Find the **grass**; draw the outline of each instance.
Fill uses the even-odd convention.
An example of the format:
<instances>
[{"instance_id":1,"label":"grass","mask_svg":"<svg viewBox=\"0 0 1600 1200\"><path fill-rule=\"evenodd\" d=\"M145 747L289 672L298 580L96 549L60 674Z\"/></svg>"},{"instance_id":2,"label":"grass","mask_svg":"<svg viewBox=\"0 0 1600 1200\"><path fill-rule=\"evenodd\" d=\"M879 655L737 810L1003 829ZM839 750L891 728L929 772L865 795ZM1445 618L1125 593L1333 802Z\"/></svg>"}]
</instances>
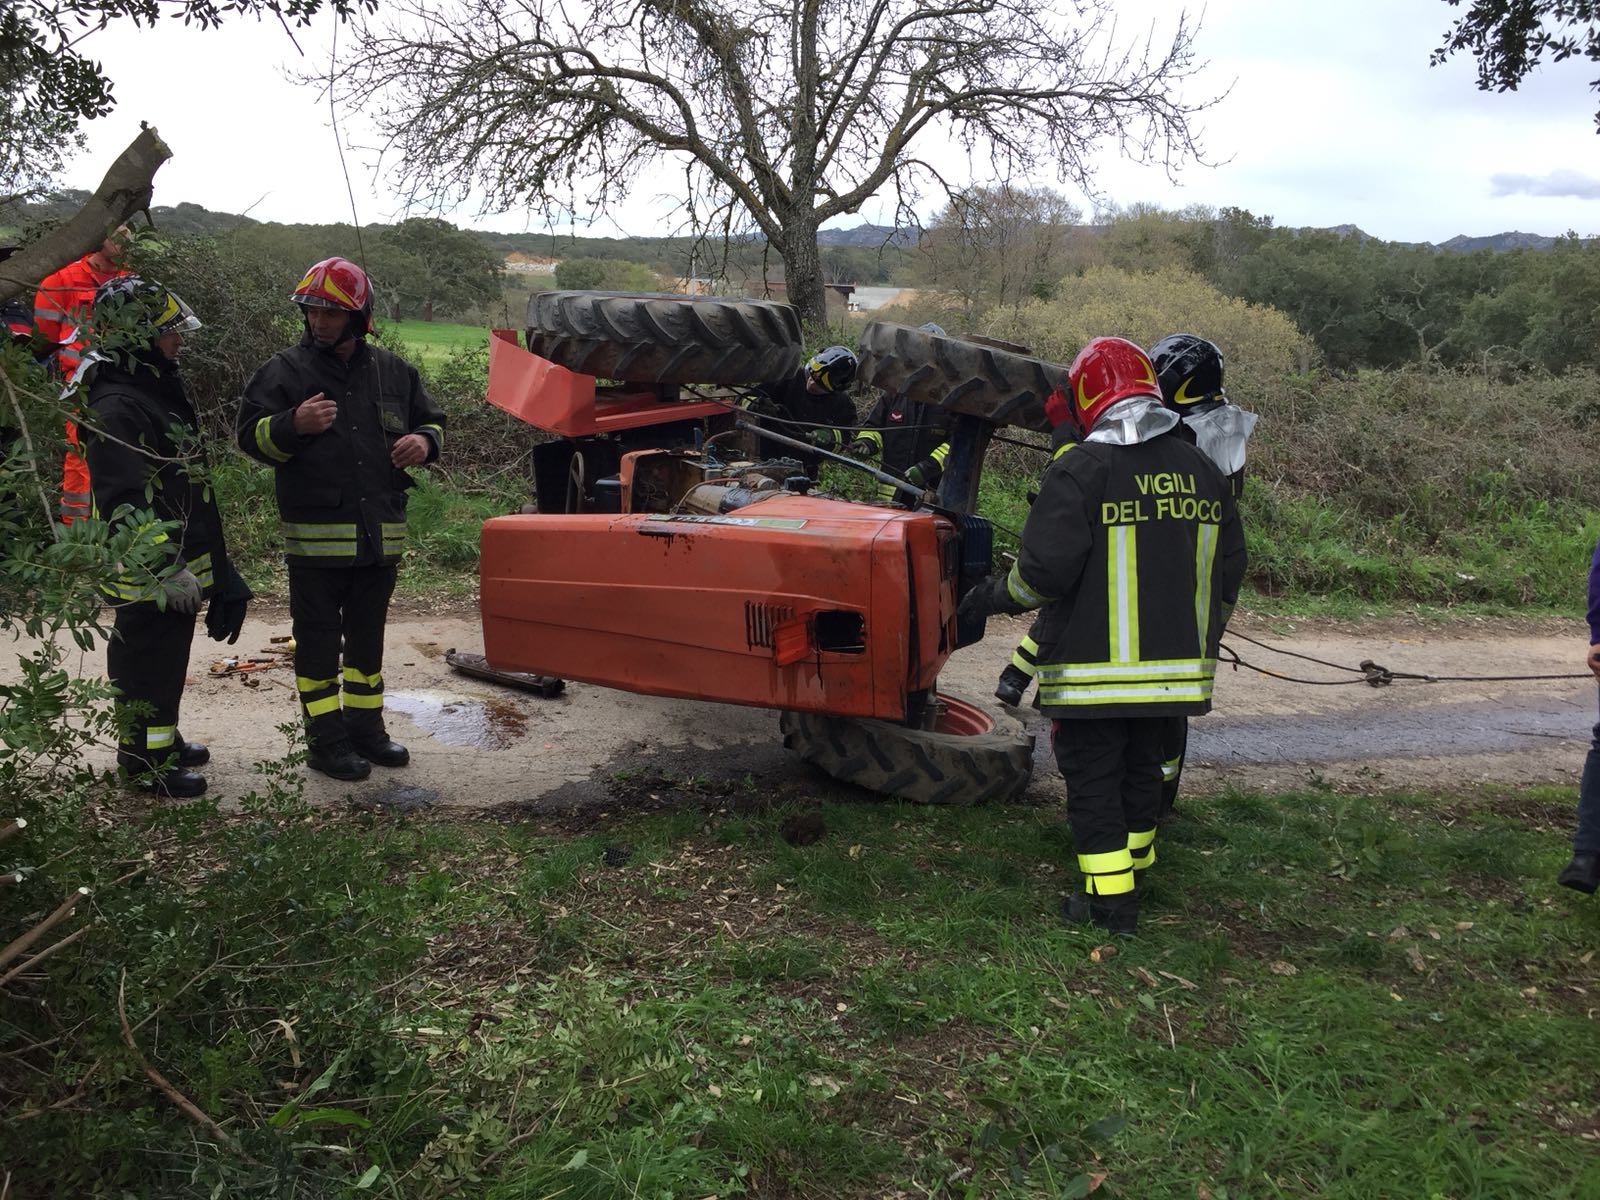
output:
<instances>
[{"instance_id":1,"label":"grass","mask_svg":"<svg viewBox=\"0 0 1600 1200\"><path fill-rule=\"evenodd\" d=\"M1600 1090L1593 1068L1600 907L1553 886L1572 800L1564 791L1487 792L1473 798L1235 793L1188 803L1161 837L1141 939L1113 946L1061 924L1053 908L1073 855L1056 814L1032 809L940 810L876 803L805 777L769 798L746 783L617 778L615 815L534 819L513 805L474 821L304 812L291 804L226 821L201 808L120 816L155 852L138 884L94 880L103 923L51 986L59 1022L83 1009L82 1039L112 1060L88 1085L89 1103L35 1117L20 1186L149 1194L474 1196L1055 1197L1451 1197L1600 1195ZM219 1152L127 1066L101 995L121 962L134 965L128 1001L150 1059L240 1140L241 1153ZM63 1098L75 1086L58 1041L32 1061L30 1108ZM785 815L818 804L829 831L815 846L790 848L777 833ZM627 811L649 791L660 811Z\"/></svg>"},{"instance_id":2,"label":"grass","mask_svg":"<svg viewBox=\"0 0 1600 1200\"><path fill-rule=\"evenodd\" d=\"M380 320L377 324L377 336L381 344L403 355L418 365L435 365L444 361L455 351L485 345L488 335L484 327L437 321L431 322L409 319L396 322Z\"/></svg>"}]
</instances>

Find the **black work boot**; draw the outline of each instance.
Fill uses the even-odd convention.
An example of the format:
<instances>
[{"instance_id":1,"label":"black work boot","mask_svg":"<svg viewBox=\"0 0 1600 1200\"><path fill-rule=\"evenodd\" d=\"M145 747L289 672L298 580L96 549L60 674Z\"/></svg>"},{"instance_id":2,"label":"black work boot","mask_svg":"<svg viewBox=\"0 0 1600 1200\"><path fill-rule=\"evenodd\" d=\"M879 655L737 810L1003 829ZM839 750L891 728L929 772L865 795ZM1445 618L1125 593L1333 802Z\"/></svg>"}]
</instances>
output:
<instances>
[{"instance_id":1,"label":"black work boot","mask_svg":"<svg viewBox=\"0 0 1600 1200\"><path fill-rule=\"evenodd\" d=\"M177 765L184 768L193 768L205 765L209 762L210 756L208 747L204 743L184 741L179 733L174 745Z\"/></svg>"},{"instance_id":2,"label":"black work boot","mask_svg":"<svg viewBox=\"0 0 1600 1200\"><path fill-rule=\"evenodd\" d=\"M306 762L310 768L335 779L346 781L359 781L367 778L371 769L367 760L357 754L348 737L313 744L309 749Z\"/></svg>"},{"instance_id":3,"label":"black work boot","mask_svg":"<svg viewBox=\"0 0 1600 1200\"><path fill-rule=\"evenodd\" d=\"M195 798L205 793L208 783L203 775L175 764L162 769L153 769L148 762L135 756L118 754L118 764L126 786L132 790L179 799ZM167 762L173 761L169 755Z\"/></svg>"},{"instance_id":4,"label":"black work boot","mask_svg":"<svg viewBox=\"0 0 1600 1200\"><path fill-rule=\"evenodd\" d=\"M1063 899L1061 909L1062 917L1072 924L1092 924L1114 935L1131 938L1136 934L1139 900L1136 892L1115 896L1091 896L1085 893L1076 893Z\"/></svg>"},{"instance_id":5,"label":"black work boot","mask_svg":"<svg viewBox=\"0 0 1600 1200\"><path fill-rule=\"evenodd\" d=\"M398 768L407 766L409 762L409 752L407 748L389 738L386 733L381 733L375 737L368 738L357 735L352 736L351 743L356 753L365 760L381 766Z\"/></svg>"},{"instance_id":6,"label":"black work boot","mask_svg":"<svg viewBox=\"0 0 1600 1200\"><path fill-rule=\"evenodd\" d=\"M1557 877L1557 884L1588 894L1594 894L1600 887L1600 854L1592 853L1575 853L1569 863Z\"/></svg>"},{"instance_id":7,"label":"black work boot","mask_svg":"<svg viewBox=\"0 0 1600 1200\"><path fill-rule=\"evenodd\" d=\"M409 762L409 753L406 747L392 740L387 732L380 713L369 711L356 718L346 713L346 721L354 751L365 760L381 766L395 768L407 766Z\"/></svg>"},{"instance_id":8,"label":"black work boot","mask_svg":"<svg viewBox=\"0 0 1600 1200\"><path fill-rule=\"evenodd\" d=\"M1023 697L1033 680L1031 676L1014 665L1007 665L1001 673L994 694L1005 705L1015 707L1020 705Z\"/></svg>"}]
</instances>

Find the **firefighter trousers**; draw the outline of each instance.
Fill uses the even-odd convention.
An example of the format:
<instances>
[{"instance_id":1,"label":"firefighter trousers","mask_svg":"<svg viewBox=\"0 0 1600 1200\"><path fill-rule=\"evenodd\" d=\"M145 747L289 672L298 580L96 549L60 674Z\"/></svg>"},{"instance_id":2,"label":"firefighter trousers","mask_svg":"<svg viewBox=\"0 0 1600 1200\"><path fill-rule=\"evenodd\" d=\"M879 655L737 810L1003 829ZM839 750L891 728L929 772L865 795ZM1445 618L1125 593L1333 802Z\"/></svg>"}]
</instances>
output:
<instances>
[{"instance_id":1,"label":"firefighter trousers","mask_svg":"<svg viewBox=\"0 0 1600 1200\"><path fill-rule=\"evenodd\" d=\"M1162 718L1164 725L1162 752L1162 789L1160 813L1163 817L1173 811L1178 793L1186 754L1188 726L1188 716L1179 715Z\"/></svg>"},{"instance_id":2,"label":"firefighter trousers","mask_svg":"<svg viewBox=\"0 0 1600 1200\"><path fill-rule=\"evenodd\" d=\"M179 712L197 616L160 608L151 600L116 605L113 630L106 649L107 678L121 693L113 705L123 731L119 740L118 763L132 775L163 770L177 750Z\"/></svg>"},{"instance_id":3,"label":"firefighter trousers","mask_svg":"<svg viewBox=\"0 0 1600 1200\"><path fill-rule=\"evenodd\" d=\"M1067 788L1067 813L1087 894L1096 897L1129 896L1136 889L1138 874L1154 863L1156 826L1161 800L1163 743L1168 717L1105 717L1056 720L1053 724L1053 749Z\"/></svg>"},{"instance_id":4,"label":"firefighter trousers","mask_svg":"<svg viewBox=\"0 0 1600 1200\"><path fill-rule=\"evenodd\" d=\"M323 746L349 738L365 741L384 737L382 663L386 617L398 570L394 565L318 568L290 564L288 570L297 690L310 746Z\"/></svg>"}]
</instances>

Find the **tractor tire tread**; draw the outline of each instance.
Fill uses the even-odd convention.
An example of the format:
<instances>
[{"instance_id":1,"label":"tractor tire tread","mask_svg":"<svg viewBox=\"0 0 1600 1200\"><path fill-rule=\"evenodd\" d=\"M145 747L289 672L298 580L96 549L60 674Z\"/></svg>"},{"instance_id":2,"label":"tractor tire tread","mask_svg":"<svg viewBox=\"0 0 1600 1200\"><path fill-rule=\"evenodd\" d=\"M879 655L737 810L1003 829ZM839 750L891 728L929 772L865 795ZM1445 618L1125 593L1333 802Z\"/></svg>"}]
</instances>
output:
<instances>
[{"instance_id":1,"label":"tractor tire tread","mask_svg":"<svg viewBox=\"0 0 1600 1200\"><path fill-rule=\"evenodd\" d=\"M785 746L835 778L883 794L921 803L966 806L1014 798L1025 789L1033 772L1034 740L1013 717L995 718L995 727L984 733L963 735L913 729L892 722L786 711L779 718Z\"/></svg>"}]
</instances>

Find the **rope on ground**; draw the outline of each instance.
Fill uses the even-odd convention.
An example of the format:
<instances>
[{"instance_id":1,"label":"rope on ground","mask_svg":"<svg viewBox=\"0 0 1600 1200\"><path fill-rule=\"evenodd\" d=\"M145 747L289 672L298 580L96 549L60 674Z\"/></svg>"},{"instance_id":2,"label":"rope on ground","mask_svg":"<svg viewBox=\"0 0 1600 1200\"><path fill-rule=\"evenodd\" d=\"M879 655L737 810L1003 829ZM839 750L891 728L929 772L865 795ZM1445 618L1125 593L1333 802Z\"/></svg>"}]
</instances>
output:
<instances>
[{"instance_id":1,"label":"rope on ground","mask_svg":"<svg viewBox=\"0 0 1600 1200\"><path fill-rule=\"evenodd\" d=\"M1228 636L1247 642L1270 652L1350 673L1355 678L1334 680L1309 679L1282 674L1246 661L1230 646L1223 644L1219 650L1219 660L1236 669L1240 667L1283 681L1317 686L1335 686L1365 682L1373 687L1387 686L1400 679L1425 682L1509 682L1580 680L1592 678L1590 673L1510 675L1439 675L1392 670L1370 659L1362 660L1357 668L1272 645L1236 631L1230 631Z\"/></svg>"}]
</instances>

